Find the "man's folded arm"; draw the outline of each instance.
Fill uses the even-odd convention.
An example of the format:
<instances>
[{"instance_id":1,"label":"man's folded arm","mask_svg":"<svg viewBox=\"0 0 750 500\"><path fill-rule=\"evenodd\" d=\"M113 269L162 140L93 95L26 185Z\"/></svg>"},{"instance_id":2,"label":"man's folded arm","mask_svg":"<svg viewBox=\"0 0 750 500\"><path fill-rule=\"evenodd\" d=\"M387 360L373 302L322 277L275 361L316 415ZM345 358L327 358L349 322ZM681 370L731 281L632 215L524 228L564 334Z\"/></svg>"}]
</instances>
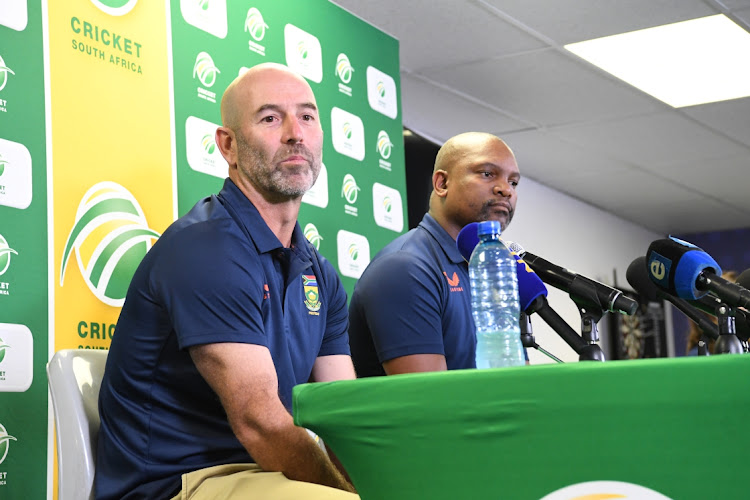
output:
<instances>
[{"instance_id":1,"label":"man's folded arm","mask_svg":"<svg viewBox=\"0 0 750 500\"><path fill-rule=\"evenodd\" d=\"M278 381L272 358L267 348L259 345L235 343L217 343L191 347L189 351L198 370L219 397L235 435L260 467L266 471L279 471L290 479L325 485L353 492L352 487L304 429L294 425L292 418L278 397Z\"/></svg>"}]
</instances>

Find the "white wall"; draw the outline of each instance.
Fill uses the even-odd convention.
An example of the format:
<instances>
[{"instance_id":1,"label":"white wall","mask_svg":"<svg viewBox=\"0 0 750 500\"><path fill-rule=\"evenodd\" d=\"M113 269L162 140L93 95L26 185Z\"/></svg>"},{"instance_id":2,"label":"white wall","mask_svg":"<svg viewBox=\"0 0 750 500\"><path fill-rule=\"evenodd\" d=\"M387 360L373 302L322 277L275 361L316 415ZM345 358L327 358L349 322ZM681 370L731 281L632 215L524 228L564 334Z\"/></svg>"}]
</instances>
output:
<instances>
[{"instance_id":1,"label":"white wall","mask_svg":"<svg viewBox=\"0 0 750 500\"><path fill-rule=\"evenodd\" d=\"M553 263L612 286L616 270L618 288L631 289L626 280L626 269L635 258L645 255L650 242L664 236L631 223L525 177L519 185L518 203L513 221L503 235L504 239L518 242L528 251ZM578 356L540 317L532 315L532 324L536 341L540 346L565 361L578 361ZM574 330L580 333L581 327L580 313L567 294L549 286L548 300L551 306ZM607 314L599 323L601 345L607 356L608 350ZM530 350L529 355L532 364L553 362L550 358L535 350ZM671 317L667 321L669 343L671 341Z\"/></svg>"}]
</instances>

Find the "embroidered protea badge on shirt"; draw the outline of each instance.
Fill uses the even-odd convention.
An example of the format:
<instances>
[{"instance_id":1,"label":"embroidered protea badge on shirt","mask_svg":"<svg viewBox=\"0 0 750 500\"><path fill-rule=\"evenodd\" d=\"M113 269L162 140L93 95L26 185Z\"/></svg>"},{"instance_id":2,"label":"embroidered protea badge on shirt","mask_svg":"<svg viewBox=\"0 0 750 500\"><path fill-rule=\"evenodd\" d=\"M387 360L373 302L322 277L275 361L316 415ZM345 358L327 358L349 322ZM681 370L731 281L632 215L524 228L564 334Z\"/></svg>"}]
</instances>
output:
<instances>
[{"instance_id":1,"label":"embroidered protea badge on shirt","mask_svg":"<svg viewBox=\"0 0 750 500\"><path fill-rule=\"evenodd\" d=\"M302 275L303 285L304 289L305 305L310 313L311 314L317 315L321 307L316 276L314 275Z\"/></svg>"}]
</instances>

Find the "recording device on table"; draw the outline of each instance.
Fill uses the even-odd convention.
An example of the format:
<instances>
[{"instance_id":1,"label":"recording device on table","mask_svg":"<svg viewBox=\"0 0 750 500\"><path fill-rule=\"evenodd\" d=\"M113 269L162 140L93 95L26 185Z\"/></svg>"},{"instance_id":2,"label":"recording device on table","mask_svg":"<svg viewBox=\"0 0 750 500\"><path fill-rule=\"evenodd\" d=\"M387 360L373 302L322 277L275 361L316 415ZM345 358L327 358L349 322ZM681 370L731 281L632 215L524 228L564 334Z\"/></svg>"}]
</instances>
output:
<instances>
[{"instance_id":1,"label":"recording device on table","mask_svg":"<svg viewBox=\"0 0 750 500\"><path fill-rule=\"evenodd\" d=\"M736 353L747 352L748 324L748 314L737 307L747 308L750 304L750 290L738 284L730 282L721 277L721 268L711 256L695 245L676 238L670 237L652 242L643 263L633 261L632 265L634 280L643 270L644 263L648 279L660 289L658 295L668 300L674 304L699 326L706 335L716 338L715 353ZM718 326L716 331L706 325L695 308L705 310L718 318ZM742 336L737 335L737 323L741 324ZM643 286L642 278L638 282Z\"/></svg>"},{"instance_id":2,"label":"recording device on table","mask_svg":"<svg viewBox=\"0 0 750 500\"><path fill-rule=\"evenodd\" d=\"M521 332L525 347L534 347L560 363L560 360L538 346L534 340L529 315L536 313L578 354L580 360L593 360L604 361L604 355L599 346L597 324L605 312L619 312L633 315L639 304L618 290L585 277L578 275L527 252L519 244L505 242L517 258L517 271L521 311ZM582 317L582 335L575 332L549 305L546 298L547 290L543 281L568 293L578 307ZM470 223L462 229L457 238L457 246L462 256L468 261L474 248L479 241L477 234L477 223Z\"/></svg>"}]
</instances>

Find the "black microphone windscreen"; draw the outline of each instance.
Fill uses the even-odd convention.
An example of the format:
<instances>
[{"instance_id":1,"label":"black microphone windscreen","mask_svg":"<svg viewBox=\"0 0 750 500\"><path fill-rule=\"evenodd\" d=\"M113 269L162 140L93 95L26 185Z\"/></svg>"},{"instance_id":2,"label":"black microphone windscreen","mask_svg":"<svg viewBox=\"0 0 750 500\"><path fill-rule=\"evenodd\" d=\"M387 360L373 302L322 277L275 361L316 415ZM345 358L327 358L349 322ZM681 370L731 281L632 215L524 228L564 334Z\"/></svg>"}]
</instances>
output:
<instances>
[{"instance_id":1,"label":"black microphone windscreen","mask_svg":"<svg viewBox=\"0 0 750 500\"><path fill-rule=\"evenodd\" d=\"M637 292L643 296L646 300L654 302L659 301L658 288L650 279L647 264L646 257L639 257L631 262L626 272L626 278L628 282L633 288Z\"/></svg>"},{"instance_id":2,"label":"black microphone windscreen","mask_svg":"<svg viewBox=\"0 0 750 500\"><path fill-rule=\"evenodd\" d=\"M739 274L736 280L736 283L741 286L747 289L750 289L750 269L746 269L746 270Z\"/></svg>"}]
</instances>

